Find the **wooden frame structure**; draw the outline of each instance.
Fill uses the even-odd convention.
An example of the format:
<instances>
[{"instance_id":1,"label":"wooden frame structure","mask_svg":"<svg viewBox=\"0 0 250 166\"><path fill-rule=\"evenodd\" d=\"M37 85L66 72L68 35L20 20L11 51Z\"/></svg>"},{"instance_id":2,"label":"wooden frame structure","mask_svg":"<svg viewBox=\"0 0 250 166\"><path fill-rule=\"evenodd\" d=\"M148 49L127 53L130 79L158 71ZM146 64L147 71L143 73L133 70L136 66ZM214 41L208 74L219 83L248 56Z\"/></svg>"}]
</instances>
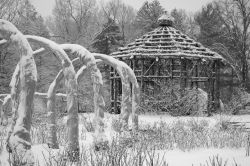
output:
<instances>
[{"instance_id":1,"label":"wooden frame structure","mask_svg":"<svg viewBox=\"0 0 250 166\"><path fill-rule=\"evenodd\" d=\"M173 18L164 14L158 21L159 23L159 27L152 31L135 40L135 42L129 44L125 47L118 49L120 50L111 54L114 57L128 64L134 71L141 88L141 92L147 95L153 95L161 90L161 85L165 84L170 80L173 82L179 82L180 89L184 90L187 88L202 88L208 93L208 114L217 110L220 105L220 94L219 90L220 74L220 65L223 58L216 53L204 47L199 43L190 38L173 27ZM111 68L110 76L111 98L111 105L114 112L119 114L119 106L121 90L120 76ZM157 85L157 81L161 83L160 85Z\"/></svg>"}]
</instances>

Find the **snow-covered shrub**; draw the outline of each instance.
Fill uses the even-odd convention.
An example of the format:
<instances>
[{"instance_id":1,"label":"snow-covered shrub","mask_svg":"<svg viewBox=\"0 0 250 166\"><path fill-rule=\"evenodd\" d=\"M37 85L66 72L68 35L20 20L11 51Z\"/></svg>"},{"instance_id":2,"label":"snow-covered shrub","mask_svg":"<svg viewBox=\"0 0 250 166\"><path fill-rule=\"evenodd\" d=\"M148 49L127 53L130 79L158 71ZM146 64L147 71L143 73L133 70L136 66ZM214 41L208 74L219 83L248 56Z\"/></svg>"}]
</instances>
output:
<instances>
[{"instance_id":1,"label":"snow-covered shrub","mask_svg":"<svg viewBox=\"0 0 250 166\"><path fill-rule=\"evenodd\" d=\"M111 126L112 130L117 131L115 132L121 133L123 125L123 123L121 119L119 118L113 118L111 124Z\"/></svg>"},{"instance_id":2,"label":"snow-covered shrub","mask_svg":"<svg viewBox=\"0 0 250 166\"><path fill-rule=\"evenodd\" d=\"M220 116L215 125L215 129L216 128L221 131L225 131L231 129L232 127L232 125L230 125L231 117L225 116Z\"/></svg>"},{"instance_id":3,"label":"snow-covered shrub","mask_svg":"<svg viewBox=\"0 0 250 166\"><path fill-rule=\"evenodd\" d=\"M85 118L83 123L85 128L87 132L94 132L95 131L95 127L94 124L90 118L88 117L89 118Z\"/></svg>"},{"instance_id":4,"label":"snow-covered shrub","mask_svg":"<svg viewBox=\"0 0 250 166\"><path fill-rule=\"evenodd\" d=\"M187 122L187 127L192 131L197 133L199 132L203 132L207 130L209 126L209 125L208 121L204 120L205 119L198 121L200 120L197 120L193 118L192 120L188 121Z\"/></svg>"},{"instance_id":5,"label":"snow-covered shrub","mask_svg":"<svg viewBox=\"0 0 250 166\"><path fill-rule=\"evenodd\" d=\"M138 133L138 140L144 140L144 142L150 142L149 146L154 146L160 150L167 150L176 148L184 151L199 148L240 148L245 147L247 135L247 133L240 129L229 127L225 131L218 128L216 124L213 126L209 125L208 126L209 122L205 120L196 120L192 119L187 121L181 120L177 120L170 124L163 122L159 123L158 121L154 126L147 126L143 128L146 129Z\"/></svg>"},{"instance_id":6,"label":"snow-covered shrub","mask_svg":"<svg viewBox=\"0 0 250 166\"><path fill-rule=\"evenodd\" d=\"M240 88L233 88L231 93L232 93L230 98L229 100L225 102L225 110L227 113L234 114L238 114L240 110L242 110L246 109L246 106L250 105L250 94L245 91L244 89Z\"/></svg>"},{"instance_id":7,"label":"snow-covered shrub","mask_svg":"<svg viewBox=\"0 0 250 166\"><path fill-rule=\"evenodd\" d=\"M222 159L224 158L219 157L219 155L217 155L215 156L209 157L209 160L206 161L206 164L200 164L200 166L229 166L228 162L228 158L227 160ZM231 165L230 163L230 166L238 166L239 164L238 165L234 159L234 164Z\"/></svg>"},{"instance_id":8,"label":"snow-covered shrub","mask_svg":"<svg viewBox=\"0 0 250 166\"><path fill-rule=\"evenodd\" d=\"M143 110L143 112L154 112L158 113L162 112L166 112L174 116L191 115L203 115L207 113L207 99L208 101L207 93L203 90L199 88L197 89L195 88L191 89L187 88L183 90L180 89L179 83L170 81L165 84L163 84L159 83L160 89L158 92L153 95L149 95L143 94L143 97L141 106Z\"/></svg>"}]
</instances>

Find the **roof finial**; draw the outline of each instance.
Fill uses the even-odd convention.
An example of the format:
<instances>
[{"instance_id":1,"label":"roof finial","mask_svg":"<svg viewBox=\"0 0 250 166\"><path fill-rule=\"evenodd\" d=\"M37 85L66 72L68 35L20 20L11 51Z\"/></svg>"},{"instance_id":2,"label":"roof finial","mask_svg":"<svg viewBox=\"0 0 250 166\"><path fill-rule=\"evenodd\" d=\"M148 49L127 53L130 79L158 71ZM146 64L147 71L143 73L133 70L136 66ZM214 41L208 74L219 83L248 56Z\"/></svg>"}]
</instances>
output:
<instances>
[{"instance_id":1,"label":"roof finial","mask_svg":"<svg viewBox=\"0 0 250 166\"><path fill-rule=\"evenodd\" d=\"M160 18L158 20L158 24L161 26L172 26L174 21L174 18L170 15L166 12L168 11L164 11L164 12Z\"/></svg>"}]
</instances>

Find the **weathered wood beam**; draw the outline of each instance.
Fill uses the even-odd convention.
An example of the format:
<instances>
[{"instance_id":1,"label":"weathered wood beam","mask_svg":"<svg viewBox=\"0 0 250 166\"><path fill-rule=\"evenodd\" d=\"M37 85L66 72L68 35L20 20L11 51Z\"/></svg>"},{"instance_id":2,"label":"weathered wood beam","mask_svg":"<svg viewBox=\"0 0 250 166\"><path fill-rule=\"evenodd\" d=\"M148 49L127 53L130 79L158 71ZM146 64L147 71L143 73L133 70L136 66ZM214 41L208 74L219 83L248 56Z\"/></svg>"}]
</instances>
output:
<instances>
[{"instance_id":1,"label":"weathered wood beam","mask_svg":"<svg viewBox=\"0 0 250 166\"><path fill-rule=\"evenodd\" d=\"M208 81L208 103L207 105L208 109L207 107L208 112L208 116L211 116L214 111L215 113L214 93L214 61L210 61L208 67L209 68L208 73L208 78L209 76Z\"/></svg>"},{"instance_id":2,"label":"weathered wood beam","mask_svg":"<svg viewBox=\"0 0 250 166\"><path fill-rule=\"evenodd\" d=\"M144 59L141 59L141 77L140 75L141 79L140 84L141 88L141 92L144 93L144 79L143 81L144 75Z\"/></svg>"},{"instance_id":3,"label":"weathered wood beam","mask_svg":"<svg viewBox=\"0 0 250 166\"><path fill-rule=\"evenodd\" d=\"M221 61L219 60L218 59L215 63L215 74L216 72L215 77L215 85L214 83L215 87L214 89L215 91L215 107L216 109L220 109L220 65Z\"/></svg>"}]
</instances>

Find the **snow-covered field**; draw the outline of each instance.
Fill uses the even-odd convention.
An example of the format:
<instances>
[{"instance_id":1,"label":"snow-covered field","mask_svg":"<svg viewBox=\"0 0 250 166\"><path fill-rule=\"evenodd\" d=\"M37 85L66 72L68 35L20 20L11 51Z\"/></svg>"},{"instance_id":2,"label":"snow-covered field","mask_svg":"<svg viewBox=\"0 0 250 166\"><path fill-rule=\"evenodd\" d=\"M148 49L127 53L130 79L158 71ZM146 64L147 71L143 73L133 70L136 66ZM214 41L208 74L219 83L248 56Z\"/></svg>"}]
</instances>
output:
<instances>
[{"instance_id":1,"label":"snow-covered field","mask_svg":"<svg viewBox=\"0 0 250 166\"><path fill-rule=\"evenodd\" d=\"M244 166L250 166L250 156L246 157L246 152L245 148L224 148L220 149L212 148L205 149L205 148L191 150L189 151L183 151L176 148L172 150L156 150L160 157L164 155L165 162L170 166L201 166L201 164L206 165L213 156L217 156L225 162L227 161L228 165L229 166L233 165L235 162L239 165ZM140 126L146 126L144 125L152 126L161 122L168 123L170 124L179 120L182 121L188 121L192 120L196 121L205 120L209 122L209 126L213 127L219 120L224 119L237 122L250 122L250 115L234 116L222 116L218 115L211 117L173 117L166 115L139 115L139 122ZM42 144L38 145L35 145L31 148L36 158L37 163L41 166L46 166L46 161L50 157L62 153L63 147L59 150L50 150L46 144ZM80 121L79 130L80 147L85 149L92 148L93 142L93 133L87 132L82 122L86 119L91 119L93 116L93 114L80 114ZM105 129L105 133L109 141L118 134L112 130L111 123L112 119L119 117L116 115L105 114L105 118L104 120L106 128ZM0 161L7 160L8 156L7 152L3 151L0 156ZM5 165L2 161L2 165L0 163L0 166L5 166ZM64 122L66 121L64 118Z\"/></svg>"}]
</instances>

